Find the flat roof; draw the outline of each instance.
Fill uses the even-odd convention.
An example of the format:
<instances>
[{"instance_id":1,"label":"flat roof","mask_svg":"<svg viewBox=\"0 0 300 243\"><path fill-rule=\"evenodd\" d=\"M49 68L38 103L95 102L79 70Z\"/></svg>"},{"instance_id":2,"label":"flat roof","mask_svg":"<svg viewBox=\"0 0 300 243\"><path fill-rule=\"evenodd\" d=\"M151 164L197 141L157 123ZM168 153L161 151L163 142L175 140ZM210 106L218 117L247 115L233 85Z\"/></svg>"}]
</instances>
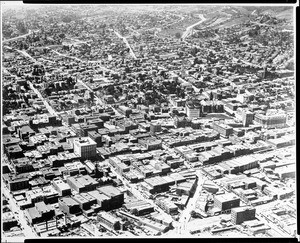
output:
<instances>
[{"instance_id":1,"label":"flat roof","mask_svg":"<svg viewBox=\"0 0 300 243\"><path fill-rule=\"evenodd\" d=\"M74 138L73 140L73 143L81 146L93 145L97 145L97 144L94 140L89 137L82 137L78 138Z\"/></svg>"},{"instance_id":2,"label":"flat roof","mask_svg":"<svg viewBox=\"0 0 300 243\"><path fill-rule=\"evenodd\" d=\"M103 186L99 188L96 189L100 192L101 192L107 196L108 196L112 197L117 196L122 194L120 190L113 186L109 185L107 186Z\"/></svg>"},{"instance_id":3,"label":"flat roof","mask_svg":"<svg viewBox=\"0 0 300 243\"><path fill-rule=\"evenodd\" d=\"M240 199L236 194L232 193L224 193L226 194L216 195L215 198L216 199L221 202L223 202L239 199L240 201Z\"/></svg>"},{"instance_id":4,"label":"flat roof","mask_svg":"<svg viewBox=\"0 0 300 243\"><path fill-rule=\"evenodd\" d=\"M78 202L73 199L74 198L68 197L63 197L59 199L61 201L67 205L70 206L78 205Z\"/></svg>"},{"instance_id":5,"label":"flat roof","mask_svg":"<svg viewBox=\"0 0 300 243\"><path fill-rule=\"evenodd\" d=\"M98 190L95 190L88 192L89 195L100 201L102 201L109 200L110 198L104 194L100 193Z\"/></svg>"}]
</instances>

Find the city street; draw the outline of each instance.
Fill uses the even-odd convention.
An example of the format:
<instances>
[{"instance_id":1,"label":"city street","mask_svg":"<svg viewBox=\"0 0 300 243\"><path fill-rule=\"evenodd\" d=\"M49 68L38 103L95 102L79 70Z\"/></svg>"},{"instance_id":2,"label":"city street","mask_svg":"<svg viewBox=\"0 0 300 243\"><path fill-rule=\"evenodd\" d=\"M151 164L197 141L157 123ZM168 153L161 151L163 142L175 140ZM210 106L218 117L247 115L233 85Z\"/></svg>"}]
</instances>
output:
<instances>
[{"instance_id":1,"label":"city street","mask_svg":"<svg viewBox=\"0 0 300 243\"><path fill-rule=\"evenodd\" d=\"M123 40L123 41L130 50L130 54L134 59L138 59L137 58L132 49L126 38L122 36L116 31L114 29L114 32L119 38Z\"/></svg>"},{"instance_id":2,"label":"city street","mask_svg":"<svg viewBox=\"0 0 300 243\"><path fill-rule=\"evenodd\" d=\"M26 51L22 50L15 50L17 51L23 55L27 57L33 61L38 64L40 64L37 60L27 53Z\"/></svg>"},{"instance_id":3,"label":"city street","mask_svg":"<svg viewBox=\"0 0 300 243\"><path fill-rule=\"evenodd\" d=\"M295 5L267 6L166 4L126 5L30 5L21 3L17 4L3 4L1 19L2 25L2 57L3 157L3 194L8 202L4 222L3 241L18 236L33 238L39 236L76 237L90 236L98 238L113 237L154 236L180 238L191 237L268 236L284 237L296 234L296 194L295 107L296 103L295 54ZM9 219L13 213L19 224L16 228ZM59 215L66 215L58 221L42 226ZM42 202L55 207L55 211L35 202ZM31 207L28 214L22 207ZM30 200L33 204L27 205L23 200Z\"/></svg>"},{"instance_id":4,"label":"city street","mask_svg":"<svg viewBox=\"0 0 300 243\"><path fill-rule=\"evenodd\" d=\"M145 201L149 203L154 206L154 208L162 214L166 216L167 217L171 217L167 214L151 200L147 198L144 197L141 192L137 189L135 188L137 187L135 183L135 185L131 185L121 176L117 173L113 167L112 165L111 167L111 171L116 175L119 180L121 180L124 185L137 199Z\"/></svg>"},{"instance_id":5,"label":"city street","mask_svg":"<svg viewBox=\"0 0 300 243\"><path fill-rule=\"evenodd\" d=\"M51 115L53 115L58 116L57 112L52 108L46 100L41 94L34 86L29 80L28 82L30 87L37 95L43 102L46 107L46 108Z\"/></svg>"},{"instance_id":6,"label":"city street","mask_svg":"<svg viewBox=\"0 0 300 243\"><path fill-rule=\"evenodd\" d=\"M29 226L22 210L20 210L19 205L18 207L14 198L13 198L8 189L6 186L4 181L2 181L2 193L10 200L8 200L10 207L16 218L19 222L20 223L24 233L28 238L33 238L37 237L37 235L34 231L32 227Z\"/></svg>"},{"instance_id":7,"label":"city street","mask_svg":"<svg viewBox=\"0 0 300 243\"><path fill-rule=\"evenodd\" d=\"M203 15L204 14L199 14L199 16L201 19L200 21L186 28L186 31L183 33L181 38L184 40L190 35L194 27L204 22L206 19Z\"/></svg>"},{"instance_id":8,"label":"city street","mask_svg":"<svg viewBox=\"0 0 300 243\"><path fill-rule=\"evenodd\" d=\"M3 44L9 42L24 38L29 35L33 33L37 33L40 31L33 31L29 30L28 33L20 36L15 37L8 39L3 40L2 42Z\"/></svg>"}]
</instances>

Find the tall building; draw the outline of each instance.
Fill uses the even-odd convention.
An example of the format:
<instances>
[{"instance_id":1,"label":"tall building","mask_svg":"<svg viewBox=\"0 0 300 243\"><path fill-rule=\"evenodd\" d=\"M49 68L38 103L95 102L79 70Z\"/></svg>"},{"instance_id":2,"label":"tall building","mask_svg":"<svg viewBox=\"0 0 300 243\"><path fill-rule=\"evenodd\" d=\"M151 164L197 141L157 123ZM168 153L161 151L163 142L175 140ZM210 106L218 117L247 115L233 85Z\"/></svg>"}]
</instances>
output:
<instances>
[{"instance_id":1,"label":"tall building","mask_svg":"<svg viewBox=\"0 0 300 243\"><path fill-rule=\"evenodd\" d=\"M186 114L189 119L197 118L200 117L201 111L200 113L201 107L201 106L199 102L195 101L190 101L186 102Z\"/></svg>"},{"instance_id":2,"label":"tall building","mask_svg":"<svg viewBox=\"0 0 300 243\"><path fill-rule=\"evenodd\" d=\"M157 122L151 122L150 127L150 132L152 135L156 133L161 131L161 124Z\"/></svg>"},{"instance_id":3,"label":"tall building","mask_svg":"<svg viewBox=\"0 0 300 243\"><path fill-rule=\"evenodd\" d=\"M236 224L240 224L244 222L245 221L251 220L255 219L256 210L255 208L246 206L247 207L241 207L233 208L231 212L231 219L232 223Z\"/></svg>"},{"instance_id":4,"label":"tall building","mask_svg":"<svg viewBox=\"0 0 300 243\"><path fill-rule=\"evenodd\" d=\"M73 141L74 149L74 153L78 154L81 158L82 159L87 159L94 158L96 155L96 151L97 143L89 137L83 137L79 138L75 138Z\"/></svg>"},{"instance_id":5,"label":"tall building","mask_svg":"<svg viewBox=\"0 0 300 243\"><path fill-rule=\"evenodd\" d=\"M248 127L250 123L251 125L252 123L254 118L254 114L252 112L246 111L245 111L242 116L242 120L243 124L244 127Z\"/></svg>"},{"instance_id":6,"label":"tall building","mask_svg":"<svg viewBox=\"0 0 300 243\"><path fill-rule=\"evenodd\" d=\"M224 194L215 196L214 201L214 206L219 208L222 212L223 211L229 210L233 208L241 206L240 205L240 198L236 195L233 193L228 193Z\"/></svg>"}]
</instances>

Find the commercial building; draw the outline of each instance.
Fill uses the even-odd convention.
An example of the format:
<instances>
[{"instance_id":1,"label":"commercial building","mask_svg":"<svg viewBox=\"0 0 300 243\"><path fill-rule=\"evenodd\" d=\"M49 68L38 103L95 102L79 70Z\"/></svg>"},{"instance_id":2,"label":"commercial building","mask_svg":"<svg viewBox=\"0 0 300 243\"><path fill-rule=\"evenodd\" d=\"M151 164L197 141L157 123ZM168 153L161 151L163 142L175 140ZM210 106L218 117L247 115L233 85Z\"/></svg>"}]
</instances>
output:
<instances>
[{"instance_id":1,"label":"commercial building","mask_svg":"<svg viewBox=\"0 0 300 243\"><path fill-rule=\"evenodd\" d=\"M80 207L86 215L92 214L95 210L91 209L93 205L97 206L99 207L93 207L99 209L98 211L100 210L100 206L98 205L97 204L97 200L93 197L87 193L81 193L73 196L73 199L77 202L79 203Z\"/></svg>"},{"instance_id":2,"label":"commercial building","mask_svg":"<svg viewBox=\"0 0 300 243\"><path fill-rule=\"evenodd\" d=\"M199 118L201 113L201 106L199 102L193 101L187 101L186 104L186 114L189 119Z\"/></svg>"},{"instance_id":3,"label":"commercial building","mask_svg":"<svg viewBox=\"0 0 300 243\"><path fill-rule=\"evenodd\" d=\"M99 184L97 181L90 176L88 175L78 175L76 176L71 176L67 178L67 182L70 186L71 188L80 193L83 192L94 190L96 189L96 188Z\"/></svg>"},{"instance_id":4,"label":"commercial building","mask_svg":"<svg viewBox=\"0 0 300 243\"><path fill-rule=\"evenodd\" d=\"M109 213L105 212L99 212L97 216L97 219L102 223L111 229L115 230L119 230L120 228L120 219L116 217Z\"/></svg>"},{"instance_id":5,"label":"commercial building","mask_svg":"<svg viewBox=\"0 0 300 243\"><path fill-rule=\"evenodd\" d=\"M150 125L150 134L154 135L155 133L160 132L161 132L161 124L157 122L151 122Z\"/></svg>"},{"instance_id":6,"label":"commercial building","mask_svg":"<svg viewBox=\"0 0 300 243\"><path fill-rule=\"evenodd\" d=\"M153 212L154 212L154 207L149 203L145 201L141 200L138 200L124 204L124 207L128 210L133 214L137 216L145 215L150 213Z\"/></svg>"},{"instance_id":7,"label":"commercial building","mask_svg":"<svg viewBox=\"0 0 300 243\"><path fill-rule=\"evenodd\" d=\"M82 159L89 159L94 158L96 157L96 153L97 143L89 137L79 137L81 138L76 138L73 140L74 152L74 153L78 154L81 158Z\"/></svg>"},{"instance_id":8,"label":"commercial building","mask_svg":"<svg viewBox=\"0 0 300 243\"><path fill-rule=\"evenodd\" d=\"M97 204L101 207L101 210L103 210L107 211L111 209L110 204L110 198L102 193L101 193L97 190L92 191L88 192L89 195L97 200Z\"/></svg>"},{"instance_id":9,"label":"commercial building","mask_svg":"<svg viewBox=\"0 0 300 243\"><path fill-rule=\"evenodd\" d=\"M31 179L27 176L29 175L28 173L24 173L19 175L14 175L10 174L6 173L8 174L3 174L3 178L8 187L10 191L15 191L24 189L28 189L29 187L29 179Z\"/></svg>"},{"instance_id":10,"label":"commercial building","mask_svg":"<svg viewBox=\"0 0 300 243\"><path fill-rule=\"evenodd\" d=\"M263 128L282 128L286 126L287 117L286 114L282 113L275 113L271 114L272 113L264 115L262 114L255 114L254 119L254 121L261 125L262 125Z\"/></svg>"},{"instance_id":11,"label":"commercial building","mask_svg":"<svg viewBox=\"0 0 300 243\"><path fill-rule=\"evenodd\" d=\"M130 114L132 114L132 109L131 109L128 107L121 105L118 107L118 110L119 112L127 117L129 117Z\"/></svg>"},{"instance_id":12,"label":"commercial building","mask_svg":"<svg viewBox=\"0 0 300 243\"><path fill-rule=\"evenodd\" d=\"M222 135L222 136L227 137L233 133L233 128L226 124L218 122L214 122L212 126L213 129Z\"/></svg>"},{"instance_id":13,"label":"commercial building","mask_svg":"<svg viewBox=\"0 0 300 243\"><path fill-rule=\"evenodd\" d=\"M247 206L245 207L241 207L233 208L231 211L231 220L233 224L240 224L244 222L245 221L252 220L256 219L255 218L256 209L252 207L247 207Z\"/></svg>"},{"instance_id":14,"label":"commercial building","mask_svg":"<svg viewBox=\"0 0 300 243\"><path fill-rule=\"evenodd\" d=\"M14 216L13 212L9 212L10 211L6 212L2 212L2 224L3 222L2 226L3 231L7 231L11 229L11 228L16 226L18 225L18 221L17 220Z\"/></svg>"},{"instance_id":15,"label":"commercial building","mask_svg":"<svg viewBox=\"0 0 300 243\"><path fill-rule=\"evenodd\" d=\"M120 191L120 190L113 186L109 185L105 186L103 186L98 188L97 190L101 193L108 197L109 199L109 208L112 209L116 209L122 207L122 206L124 202L124 193Z\"/></svg>"},{"instance_id":16,"label":"commercial building","mask_svg":"<svg viewBox=\"0 0 300 243\"><path fill-rule=\"evenodd\" d=\"M158 199L156 200L156 204L161 208L167 213L171 215L179 214L178 213L178 208L173 202L166 198L162 198L164 199Z\"/></svg>"},{"instance_id":17,"label":"commercial building","mask_svg":"<svg viewBox=\"0 0 300 243\"><path fill-rule=\"evenodd\" d=\"M160 149L162 148L162 141L158 139L151 137L146 138L138 139L138 143L144 146L147 150L151 150Z\"/></svg>"},{"instance_id":18,"label":"commercial building","mask_svg":"<svg viewBox=\"0 0 300 243\"><path fill-rule=\"evenodd\" d=\"M60 194L58 195L63 197L66 196L71 195L71 190L70 186L61 179L60 178L56 178L54 179L53 179L52 183L54 187L57 191Z\"/></svg>"},{"instance_id":19,"label":"commercial building","mask_svg":"<svg viewBox=\"0 0 300 243\"><path fill-rule=\"evenodd\" d=\"M239 207L240 205L240 198L236 195L233 193L225 193L227 194L216 195L214 198L214 206L218 208L222 211L225 211L233 209L231 208Z\"/></svg>"},{"instance_id":20,"label":"commercial building","mask_svg":"<svg viewBox=\"0 0 300 243\"><path fill-rule=\"evenodd\" d=\"M82 211L80 207L80 204L71 197L62 197L61 199L60 197L58 204L59 202L59 207L61 211L69 215L73 214L78 215L79 215L83 212Z\"/></svg>"},{"instance_id":21,"label":"commercial building","mask_svg":"<svg viewBox=\"0 0 300 243\"><path fill-rule=\"evenodd\" d=\"M167 181L163 178L159 176L154 177L148 178L143 181L145 182L141 184L148 192L152 193L156 193L163 192L169 190L169 188L172 183L171 183Z\"/></svg>"},{"instance_id":22,"label":"commercial building","mask_svg":"<svg viewBox=\"0 0 300 243\"><path fill-rule=\"evenodd\" d=\"M47 221L51 219L55 216L55 210L50 206L52 205L47 205L43 202L39 202L35 204L35 207L33 207L26 209L25 214L30 224L36 224L42 222Z\"/></svg>"}]
</instances>

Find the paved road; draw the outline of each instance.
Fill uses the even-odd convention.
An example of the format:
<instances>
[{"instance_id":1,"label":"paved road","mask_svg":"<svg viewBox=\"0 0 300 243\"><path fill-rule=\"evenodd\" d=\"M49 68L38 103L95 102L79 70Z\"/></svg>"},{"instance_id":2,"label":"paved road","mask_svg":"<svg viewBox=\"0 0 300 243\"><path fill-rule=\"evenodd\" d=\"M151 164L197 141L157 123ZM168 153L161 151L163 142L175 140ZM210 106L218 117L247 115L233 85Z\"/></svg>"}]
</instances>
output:
<instances>
[{"instance_id":1,"label":"paved road","mask_svg":"<svg viewBox=\"0 0 300 243\"><path fill-rule=\"evenodd\" d=\"M53 115L58 116L58 114L49 104L46 100L41 94L34 86L29 80L28 82L30 87L37 95L43 102L47 109L50 114Z\"/></svg>"},{"instance_id":2,"label":"paved road","mask_svg":"<svg viewBox=\"0 0 300 243\"><path fill-rule=\"evenodd\" d=\"M41 94L33 85L30 81L29 83L30 87L38 96L38 97L42 99L49 113L53 115L58 116L58 114L49 104ZM58 52L54 50L51 50L55 53L59 55L75 59L81 62L85 62L84 61L76 57L72 57ZM25 51L20 50L16 50L18 51L24 55L32 59L36 62L37 62L34 58ZM77 82L80 82L84 87L93 92L93 90L82 81L81 80L77 80ZM102 100L98 97L95 94L95 97L100 105L104 105ZM120 115L120 114L117 110L112 107L112 108L116 114ZM105 70L112 71L102 66L99 67Z\"/></svg>"},{"instance_id":3,"label":"paved road","mask_svg":"<svg viewBox=\"0 0 300 243\"><path fill-rule=\"evenodd\" d=\"M81 84L88 90L89 90L89 91L94 93L94 92L87 84L82 81L78 79L77 78L77 82ZM94 96L97 101L98 104L104 106L104 104L102 100L96 95Z\"/></svg>"},{"instance_id":4,"label":"paved road","mask_svg":"<svg viewBox=\"0 0 300 243\"><path fill-rule=\"evenodd\" d=\"M54 50L51 51L57 54L57 55L64 56L69 58L74 59L80 62L85 62L87 62L83 60L79 58L67 55ZM97 63L98 67L99 67L103 70L105 71L109 71L113 73L117 73L117 72L111 69L109 69L101 65L100 66L100 61L87 61L88 64L89 63Z\"/></svg>"},{"instance_id":5,"label":"paved road","mask_svg":"<svg viewBox=\"0 0 300 243\"><path fill-rule=\"evenodd\" d=\"M29 238L33 238L37 237L36 233L34 231L27 223L26 219L22 210L20 210L20 209L16 203L15 200L9 192L7 187L5 185L3 181L2 184L3 182L2 190L3 188L2 192L9 200L9 202L10 208L15 215L16 219L18 220L21 225L23 229L24 235Z\"/></svg>"},{"instance_id":6,"label":"paved road","mask_svg":"<svg viewBox=\"0 0 300 243\"><path fill-rule=\"evenodd\" d=\"M68 37L65 39L70 39L71 41L75 41L76 43L74 44L79 43L87 43L87 41L84 41L76 39L74 38Z\"/></svg>"},{"instance_id":7,"label":"paved road","mask_svg":"<svg viewBox=\"0 0 300 243\"><path fill-rule=\"evenodd\" d=\"M84 62L82 60L76 57L71 56L64 54L58 52L54 50L51 51L57 54L57 55L66 57L72 59L74 59L80 62Z\"/></svg>"},{"instance_id":8,"label":"paved road","mask_svg":"<svg viewBox=\"0 0 300 243\"><path fill-rule=\"evenodd\" d=\"M130 50L130 54L134 59L138 59L137 58L132 49L126 38L121 35L115 30L114 29L114 33L120 38L121 38L126 45Z\"/></svg>"},{"instance_id":9,"label":"paved road","mask_svg":"<svg viewBox=\"0 0 300 243\"><path fill-rule=\"evenodd\" d=\"M12 74L9 70L8 72L7 68L2 67L3 69L3 74L5 74L5 72L11 76L15 77L17 80L18 76L14 74Z\"/></svg>"},{"instance_id":10,"label":"paved road","mask_svg":"<svg viewBox=\"0 0 300 243\"><path fill-rule=\"evenodd\" d=\"M20 50L16 49L16 51L17 51L23 55L29 58L35 62L40 64L40 62L39 62L25 51L24 50Z\"/></svg>"},{"instance_id":11,"label":"paved road","mask_svg":"<svg viewBox=\"0 0 300 243\"><path fill-rule=\"evenodd\" d=\"M178 222L179 223L178 226L179 234L189 235L188 229L186 229L186 226L191 216L190 217L190 212L195 209L196 203L197 200L201 192L203 183L205 179L201 173L200 174L200 170L196 170L196 173L198 177L198 181L196 190L193 197L189 199L189 201L186 207L183 211Z\"/></svg>"},{"instance_id":12,"label":"paved road","mask_svg":"<svg viewBox=\"0 0 300 243\"><path fill-rule=\"evenodd\" d=\"M182 34L182 38L184 41L186 37L189 36L194 27L200 24L206 20L206 18L204 18L203 14L199 14L199 16L201 19L200 21L186 28L186 31Z\"/></svg>"},{"instance_id":13,"label":"paved road","mask_svg":"<svg viewBox=\"0 0 300 243\"><path fill-rule=\"evenodd\" d=\"M154 208L158 210L161 214L166 215L166 217L171 217L167 214L160 208L154 203L154 201L149 199L142 195L142 194L138 189L137 190L135 185L131 185L121 176L115 171L114 167L110 165L112 172L116 175L118 179L120 179L126 188L131 192L132 192L135 197L140 200L146 201L151 204Z\"/></svg>"},{"instance_id":14,"label":"paved road","mask_svg":"<svg viewBox=\"0 0 300 243\"><path fill-rule=\"evenodd\" d=\"M8 42L17 40L18 39L24 38L29 35L35 32L39 32L38 31L34 31L28 30L30 31L26 34L19 36L4 40L3 39L3 44Z\"/></svg>"}]
</instances>

